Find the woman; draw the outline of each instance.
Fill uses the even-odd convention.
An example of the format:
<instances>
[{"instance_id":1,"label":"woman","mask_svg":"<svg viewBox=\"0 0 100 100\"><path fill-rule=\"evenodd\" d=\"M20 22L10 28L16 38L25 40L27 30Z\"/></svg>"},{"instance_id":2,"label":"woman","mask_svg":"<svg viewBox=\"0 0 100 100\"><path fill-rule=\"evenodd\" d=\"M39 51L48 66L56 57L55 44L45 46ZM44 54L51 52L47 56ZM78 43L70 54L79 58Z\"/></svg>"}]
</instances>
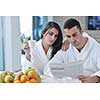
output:
<instances>
[{"instance_id":1,"label":"woman","mask_svg":"<svg viewBox=\"0 0 100 100\"><path fill-rule=\"evenodd\" d=\"M40 74L44 74L43 73L44 68L50 59L52 59L57 52L57 51L61 49L62 45L63 36L62 33L60 26L55 22L48 22L44 28L41 33L41 39L36 43L35 44L34 48L32 50L32 60L34 65L38 70L40 73Z\"/></svg>"},{"instance_id":2,"label":"woman","mask_svg":"<svg viewBox=\"0 0 100 100\"><path fill-rule=\"evenodd\" d=\"M24 41L22 44L22 48L25 53L26 54L22 54L21 59L22 70L23 68L24 70L24 67L28 66L26 67L32 66L31 60L30 49L28 42L29 41Z\"/></svg>"},{"instance_id":3,"label":"woman","mask_svg":"<svg viewBox=\"0 0 100 100\"><path fill-rule=\"evenodd\" d=\"M25 53L26 54L22 54L21 57L21 61L22 71L24 72L26 68L30 67L34 67L34 68L38 73L38 71L34 66L31 58L30 49L30 43L29 45L30 41L24 41L22 44L22 48Z\"/></svg>"}]
</instances>

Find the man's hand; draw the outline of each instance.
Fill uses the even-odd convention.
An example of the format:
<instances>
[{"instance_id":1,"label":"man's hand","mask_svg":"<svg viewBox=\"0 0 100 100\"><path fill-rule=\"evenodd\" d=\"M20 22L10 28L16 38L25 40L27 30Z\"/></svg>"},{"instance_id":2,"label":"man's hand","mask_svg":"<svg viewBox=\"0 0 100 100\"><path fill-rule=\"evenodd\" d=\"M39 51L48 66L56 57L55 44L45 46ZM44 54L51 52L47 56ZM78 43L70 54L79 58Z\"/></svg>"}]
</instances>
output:
<instances>
[{"instance_id":1,"label":"man's hand","mask_svg":"<svg viewBox=\"0 0 100 100\"><path fill-rule=\"evenodd\" d=\"M79 80L83 83L96 83L100 82L100 77L96 76L85 76L81 75L83 76L79 76Z\"/></svg>"}]
</instances>

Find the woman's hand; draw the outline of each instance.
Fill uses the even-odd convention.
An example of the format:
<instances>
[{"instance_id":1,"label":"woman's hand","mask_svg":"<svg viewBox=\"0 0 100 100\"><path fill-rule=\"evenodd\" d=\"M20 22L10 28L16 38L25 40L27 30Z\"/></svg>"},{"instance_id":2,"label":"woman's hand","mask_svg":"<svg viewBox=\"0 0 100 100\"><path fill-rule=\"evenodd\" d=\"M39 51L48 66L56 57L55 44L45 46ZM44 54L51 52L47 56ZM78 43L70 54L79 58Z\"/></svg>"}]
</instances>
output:
<instances>
[{"instance_id":1,"label":"woman's hand","mask_svg":"<svg viewBox=\"0 0 100 100\"><path fill-rule=\"evenodd\" d=\"M68 40L67 39L63 42L62 46L62 50L66 51L69 47L69 43L70 44Z\"/></svg>"}]
</instances>

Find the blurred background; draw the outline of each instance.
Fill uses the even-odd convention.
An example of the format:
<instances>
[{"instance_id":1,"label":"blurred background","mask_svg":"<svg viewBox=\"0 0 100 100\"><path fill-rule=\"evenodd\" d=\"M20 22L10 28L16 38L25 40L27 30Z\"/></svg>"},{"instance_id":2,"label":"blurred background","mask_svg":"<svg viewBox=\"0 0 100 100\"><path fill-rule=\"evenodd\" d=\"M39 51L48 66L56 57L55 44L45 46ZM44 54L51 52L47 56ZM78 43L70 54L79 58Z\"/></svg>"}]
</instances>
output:
<instances>
[{"instance_id":1,"label":"blurred background","mask_svg":"<svg viewBox=\"0 0 100 100\"><path fill-rule=\"evenodd\" d=\"M32 40L37 41L39 40L41 35L41 31L45 24L49 21L54 21L58 23L61 27L63 32L63 24L66 19L71 17L72 18L76 18L80 20L82 28L87 32L99 42L100 42L100 16L0 16L0 71L8 70L13 71L17 71L21 69L21 54L24 52L21 49L21 42L23 42L23 40ZM63 36L64 38L64 33Z\"/></svg>"}]
</instances>

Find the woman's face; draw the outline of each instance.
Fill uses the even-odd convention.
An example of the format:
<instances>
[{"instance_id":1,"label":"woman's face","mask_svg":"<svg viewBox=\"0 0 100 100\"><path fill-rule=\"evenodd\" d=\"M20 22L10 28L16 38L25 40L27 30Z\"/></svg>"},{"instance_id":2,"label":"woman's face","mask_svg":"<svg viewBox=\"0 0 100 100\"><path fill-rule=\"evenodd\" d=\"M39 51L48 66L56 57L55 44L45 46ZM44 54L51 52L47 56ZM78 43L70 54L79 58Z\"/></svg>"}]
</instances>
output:
<instances>
[{"instance_id":1,"label":"woman's face","mask_svg":"<svg viewBox=\"0 0 100 100\"><path fill-rule=\"evenodd\" d=\"M23 49L25 53L30 53L30 48L28 42L24 42L26 43L23 43Z\"/></svg>"},{"instance_id":2,"label":"woman's face","mask_svg":"<svg viewBox=\"0 0 100 100\"><path fill-rule=\"evenodd\" d=\"M55 28L50 28L52 29L48 29L43 35L43 41L50 46L52 46L53 43L57 40L58 34L59 34L57 29Z\"/></svg>"}]
</instances>

